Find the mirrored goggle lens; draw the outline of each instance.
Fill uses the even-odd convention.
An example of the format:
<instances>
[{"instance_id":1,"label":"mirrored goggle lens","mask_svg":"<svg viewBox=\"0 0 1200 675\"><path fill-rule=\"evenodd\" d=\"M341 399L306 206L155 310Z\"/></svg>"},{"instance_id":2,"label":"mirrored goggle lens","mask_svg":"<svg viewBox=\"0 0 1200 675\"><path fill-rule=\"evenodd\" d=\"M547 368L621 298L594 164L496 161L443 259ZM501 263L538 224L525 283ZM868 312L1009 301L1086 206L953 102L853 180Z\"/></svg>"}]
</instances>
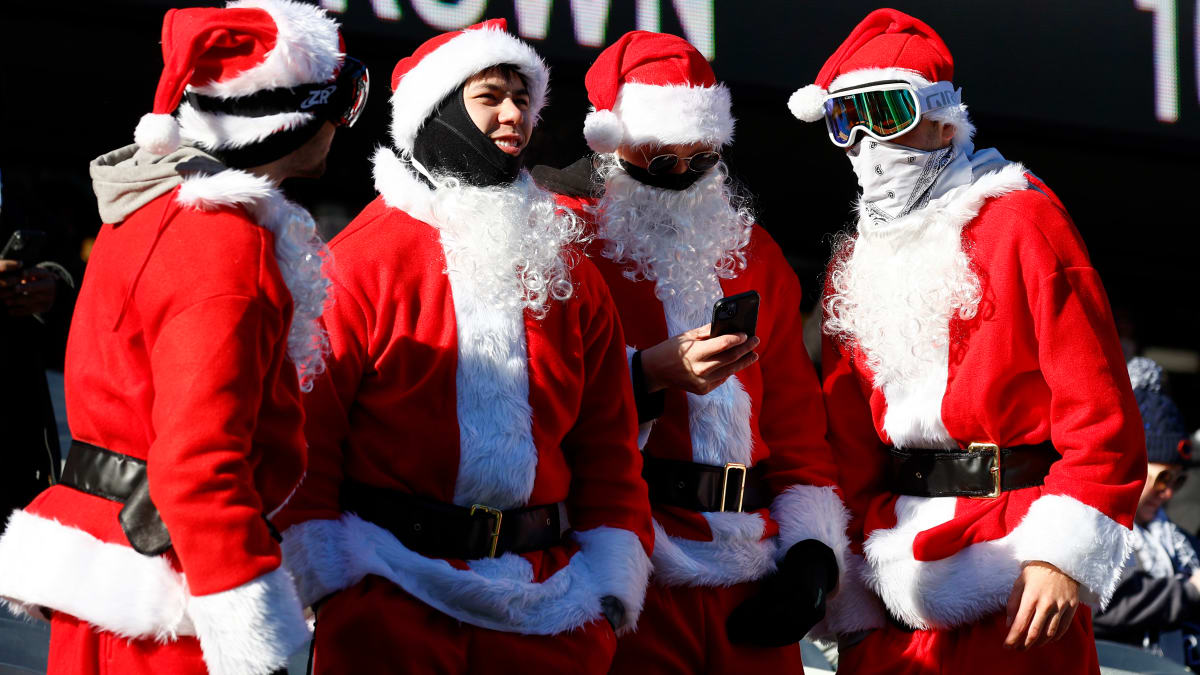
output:
<instances>
[{"instance_id":1,"label":"mirrored goggle lens","mask_svg":"<svg viewBox=\"0 0 1200 675\"><path fill-rule=\"evenodd\" d=\"M347 56L337 82L339 89L347 88L350 92L347 103L337 124L351 128L357 121L365 107L369 94L369 72L364 63Z\"/></svg>"},{"instance_id":2,"label":"mirrored goggle lens","mask_svg":"<svg viewBox=\"0 0 1200 675\"><path fill-rule=\"evenodd\" d=\"M831 136L838 146L847 147L853 143L856 129L869 129L877 138L886 138L900 134L909 129L918 120L915 100L909 89L895 89L863 92L831 97L824 102L825 119Z\"/></svg>"}]
</instances>

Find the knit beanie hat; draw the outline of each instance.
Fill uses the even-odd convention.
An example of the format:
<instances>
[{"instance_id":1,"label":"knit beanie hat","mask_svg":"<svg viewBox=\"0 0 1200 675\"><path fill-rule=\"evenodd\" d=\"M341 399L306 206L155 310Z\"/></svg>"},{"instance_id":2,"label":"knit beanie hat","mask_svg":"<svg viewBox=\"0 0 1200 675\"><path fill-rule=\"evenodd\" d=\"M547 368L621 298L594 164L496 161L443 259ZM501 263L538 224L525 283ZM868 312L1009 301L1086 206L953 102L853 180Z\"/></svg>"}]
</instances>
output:
<instances>
[{"instance_id":1,"label":"knit beanie hat","mask_svg":"<svg viewBox=\"0 0 1200 675\"><path fill-rule=\"evenodd\" d=\"M1135 357L1128 362L1129 374L1142 419L1146 440L1147 458L1149 462L1192 465L1192 446L1182 415L1174 402L1165 392L1163 386L1163 370L1156 362L1144 357Z\"/></svg>"}]
</instances>

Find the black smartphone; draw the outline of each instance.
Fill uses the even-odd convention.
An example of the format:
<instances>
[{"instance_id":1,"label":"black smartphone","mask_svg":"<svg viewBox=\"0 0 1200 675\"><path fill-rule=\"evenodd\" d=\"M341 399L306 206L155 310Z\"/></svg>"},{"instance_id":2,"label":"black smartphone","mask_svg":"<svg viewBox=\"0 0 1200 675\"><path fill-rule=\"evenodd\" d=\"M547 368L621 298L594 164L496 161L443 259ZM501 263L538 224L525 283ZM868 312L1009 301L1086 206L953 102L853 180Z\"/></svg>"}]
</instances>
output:
<instances>
[{"instance_id":1,"label":"black smartphone","mask_svg":"<svg viewBox=\"0 0 1200 675\"><path fill-rule=\"evenodd\" d=\"M750 337L754 337L760 301L760 297L757 291L753 290L720 299L714 305L710 336L714 337L727 334L738 333L743 333Z\"/></svg>"},{"instance_id":2,"label":"black smartphone","mask_svg":"<svg viewBox=\"0 0 1200 675\"><path fill-rule=\"evenodd\" d=\"M47 235L43 230L23 229L14 231L0 253L0 259L15 260L22 263L22 267L28 267L39 262L38 257L47 240Z\"/></svg>"}]
</instances>

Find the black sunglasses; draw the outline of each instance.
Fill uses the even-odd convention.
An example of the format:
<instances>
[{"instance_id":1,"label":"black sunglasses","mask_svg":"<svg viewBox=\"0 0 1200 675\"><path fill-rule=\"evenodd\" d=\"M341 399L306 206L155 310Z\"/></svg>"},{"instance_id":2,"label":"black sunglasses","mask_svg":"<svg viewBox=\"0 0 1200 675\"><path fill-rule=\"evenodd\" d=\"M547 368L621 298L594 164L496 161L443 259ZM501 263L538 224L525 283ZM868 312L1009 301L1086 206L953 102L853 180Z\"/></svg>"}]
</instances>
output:
<instances>
[{"instance_id":1,"label":"black sunglasses","mask_svg":"<svg viewBox=\"0 0 1200 675\"><path fill-rule=\"evenodd\" d=\"M330 119L338 126L352 127L361 115L367 101L369 93L369 72L365 64L347 55L335 81L340 105L332 111L332 116L336 115L337 119Z\"/></svg>"},{"instance_id":2,"label":"black sunglasses","mask_svg":"<svg viewBox=\"0 0 1200 675\"><path fill-rule=\"evenodd\" d=\"M656 156L647 164L647 171L653 175L659 175L671 172L681 160L686 163L688 170L698 173L703 173L715 167L721 158L720 153L715 151L703 151L688 157L681 157L675 154L664 154Z\"/></svg>"},{"instance_id":3,"label":"black sunglasses","mask_svg":"<svg viewBox=\"0 0 1200 675\"><path fill-rule=\"evenodd\" d=\"M1159 491L1163 491L1169 488L1177 492L1183 485L1187 478L1187 473L1182 471L1178 472L1171 469L1164 469L1156 475L1154 482L1154 488Z\"/></svg>"}]
</instances>

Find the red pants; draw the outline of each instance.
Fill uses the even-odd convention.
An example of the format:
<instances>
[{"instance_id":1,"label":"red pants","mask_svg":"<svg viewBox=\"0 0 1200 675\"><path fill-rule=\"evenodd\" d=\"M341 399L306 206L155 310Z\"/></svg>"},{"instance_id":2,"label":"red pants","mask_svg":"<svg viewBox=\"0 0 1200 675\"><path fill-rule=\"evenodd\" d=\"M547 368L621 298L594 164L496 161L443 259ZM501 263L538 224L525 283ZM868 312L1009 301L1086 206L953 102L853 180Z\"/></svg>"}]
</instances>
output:
<instances>
[{"instance_id":1,"label":"red pants","mask_svg":"<svg viewBox=\"0 0 1200 675\"><path fill-rule=\"evenodd\" d=\"M152 639L130 640L99 630L77 618L57 612L51 618L51 635L47 675L207 675L198 639L194 637L180 637L177 641L161 644Z\"/></svg>"},{"instance_id":2,"label":"red pants","mask_svg":"<svg viewBox=\"0 0 1200 675\"><path fill-rule=\"evenodd\" d=\"M1010 650L1002 646L1009 629L1003 612L956 630L906 632L891 625L872 632L861 642L839 653L838 675L886 674L891 675L1012 675L1019 673L1041 673L1057 675L1096 675L1100 672L1089 610L1081 605L1067 634L1056 642L1026 651Z\"/></svg>"},{"instance_id":3,"label":"red pants","mask_svg":"<svg viewBox=\"0 0 1200 675\"><path fill-rule=\"evenodd\" d=\"M359 583L329 598L319 609L316 628L313 667L314 675L371 673L456 674L461 673L575 675L600 675L608 671L617 640L608 622L603 619L567 633L555 635L524 635L484 629L464 624L427 605L381 577L369 576Z\"/></svg>"},{"instance_id":4,"label":"red pants","mask_svg":"<svg viewBox=\"0 0 1200 675\"><path fill-rule=\"evenodd\" d=\"M636 632L624 635L619 639L612 673L635 675L669 675L713 673L803 673L799 644L781 648L766 648L732 645L726 636L726 618L739 603L757 590L758 583L746 583L728 587L669 587L651 583Z\"/></svg>"}]
</instances>

